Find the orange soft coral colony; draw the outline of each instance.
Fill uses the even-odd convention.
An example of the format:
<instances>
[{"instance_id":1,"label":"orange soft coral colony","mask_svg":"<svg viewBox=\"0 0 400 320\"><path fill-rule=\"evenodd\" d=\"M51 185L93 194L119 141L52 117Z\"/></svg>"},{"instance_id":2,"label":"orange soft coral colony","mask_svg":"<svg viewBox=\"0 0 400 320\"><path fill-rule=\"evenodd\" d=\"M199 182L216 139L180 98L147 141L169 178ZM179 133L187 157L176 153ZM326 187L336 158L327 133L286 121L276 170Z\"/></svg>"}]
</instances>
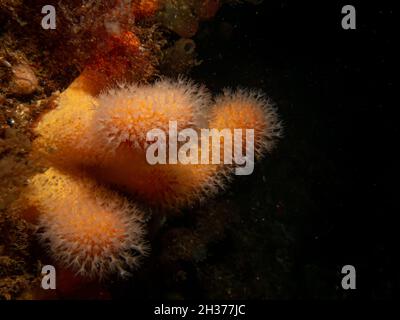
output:
<instances>
[{"instance_id":1,"label":"orange soft coral colony","mask_svg":"<svg viewBox=\"0 0 400 320\"><path fill-rule=\"evenodd\" d=\"M35 132L38 136L34 143L34 150L33 157L46 165L53 165L65 167L76 166L82 157L87 160L95 158L89 146L82 146L79 142L84 135L88 132L88 127L91 122L92 116L97 104L95 96L110 84L118 80L126 69L126 65L120 65L111 59L119 56L121 51L129 51L132 55L139 51L140 42L134 34L130 32L126 32L119 35L113 35L105 39L105 44L104 52L97 54L89 65L85 69L60 96L56 101L56 108L43 116L41 120L35 128Z\"/></svg>"},{"instance_id":2,"label":"orange soft coral colony","mask_svg":"<svg viewBox=\"0 0 400 320\"><path fill-rule=\"evenodd\" d=\"M62 95L63 99L59 107L43 118L37 129L42 134L36 145L42 146L39 150L55 150L54 152L42 153L52 165L67 168L79 167L92 173L95 178L109 183L137 196L150 205L166 209L176 209L216 193L232 173L231 166L226 166L222 163L196 164L169 163L165 164L150 164L146 156L147 148L151 142L147 141L147 133L156 128L166 133L165 139L170 140L168 134L171 120L176 123L177 131L188 128L194 129L198 132L205 126L211 98L205 89L183 80L176 82L164 79L150 85L127 85L111 90L95 98L73 85ZM281 126L274 108L260 93L240 90L236 92L227 92L217 99L209 117L209 128L220 130L249 129L254 130L255 155L259 158L267 151L271 150L281 133ZM73 101L74 96L90 100L80 106ZM68 122L64 135L58 135L66 118ZM214 137L206 152L211 156L214 146ZM246 148L246 135L242 134L241 147ZM221 160L224 160L224 145L221 140ZM198 159L202 158L202 145L198 150Z\"/></svg>"},{"instance_id":3,"label":"orange soft coral colony","mask_svg":"<svg viewBox=\"0 0 400 320\"><path fill-rule=\"evenodd\" d=\"M204 88L183 80L175 82L166 79L147 86L132 85L109 91L96 98L87 92L86 79L82 74L59 98L58 107L45 115L35 129L39 137L34 142L35 155L47 164L70 170L77 168L89 170L97 178L111 183L135 195L154 206L165 208L177 208L216 192L217 186L222 184L220 168L216 165L150 165L146 159L146 133L156 127L168 132L169 121L176 121L178 130L190 127L195 128L205 123L205 116L210 100L209 94Z\"/></svg>"},{"instance_id":4,"label":"orange soft coral colony","mask_svg":"<svg viewBox=\"0 0 400 320\"><path fill-rule=\"evenodd\" d=\"M97 179L109 182L119 188L136 196L150 206L164 210L175 210L192 204L207 197L214 195L223 184L224 180L223 172L219 166L210 164L206 165L196 164L159 164L151 165L146 161L145 154L138 153L133 151L131 146L124 144L119 147L114 154L106 157L105 161L93 166L90 170Z\"/></svg>"},{"instance_id":5,"label":"orange soft coral colony","mask_svg":"<svg viewBox=\"0 0 400 320\"><path fill-rule=\"evenodd\" d=\"M147 147L146 136L149 131L156 128L168 133L170 121L176 121L178 131L190 127L197 127L201 121L210 103L210 95L205 88L184 80L173 82L167 79L163 79L151 85L131 85L106 92L98 97L99 104L94 117L91 129L93 136L110 150L115 150L123 143L127 143L143 151Z\"/></svg>"},{"instance_id":6,"label":"orange soft coral colony","mask_svg":"<svg viewBox=\"0 0 400 320\"><path fill-rule=\"evenodd\" d=\"M129 270L138 265L140 255L146 254L147 246L143 240L142 213L124 198L113 192L100 186L95 182L84 176L70 176L54 169L49 169L45 173L36 175L30 182L27 193L26 198L30 205L36 207L41 214L39 220L39 225L43 231L40 235L41 241L47 245L52 256L62 266L70 268L78 274L91 278L101 278L116 273L122 276L127 275ZM131 254L136 251L136 255Z\"/></svg>"},{"instance_id":7,"label":"orange soft coral colony","mask_svg":"<svg viewBox=\"0 0 400 320\"><path fill-rule=\"evenodd\" d=\"M136 76L145 78L145 74L151 74L152 67L146 62L141 62L143 53L139 52L140 41L132 32L124 32L118 35L113 35L106 39L105 52L97 55L85 69L60 96L56 101L56 108L43 116L34 131L38 136L34 143L34 156L46 165L54 165L64 167L76 166L80 163L85 163L89 161L97 161L93 144L82 145L82 139L88 131L88 127L92 120L93 115L97 105L97 95L109 86L113 86L117 81L130 79L125 70L132 69L132 59L127 62L122 53L128 53L134 56L138 68L133 68L136 72Z\"/></svg>"},{"instance_id":8,"label":"orange soft coral colony","mask_svg":"<svg viewBox=\"0 0 400 320\"><path fill-rule=\"evenodd\" d=\"M37 136L33 143L33 152L31 156L40 163L47 166L51 165L61 167L74 167L81 163L83 159L90 160L94 160L94 154L89 146L84 146L78 143L84 135L88 132L97 102L95 97L90 94L86 86L86 80L82 74L70 86L67 90L60 94L56 101L56 108L45 114L36 125L34 131Z\"/></svg>"},{"instance_id":9,"label":"orange soft coral colony","mask_svg":"<svg viewBox=\"0 0 400 320\"><path fill-rule=\"evenodd\" d=\"M282 126L275 109L269 100L267 100L261 92L240 89L235 92L226 90L223 95L217 98L214 106L211 111L209 119L209 127L221 130L224 129L229 129L233 132L234 129L250 129L254 130L254 150L256 158L260 158L264 153L272 150L277 140L282 134ZM245 148L245 136L243 133L242 147Z\"/></svg>"},{"instance_id":10,"label":"orange soft coral colony","mask_svg":"<svg viewBox=\"0 0 400 320\"><path fill-rule=\"evenodd\" d=\"M218 166L212 165L185 165L181 164L157 165L150 165L146 158L147 133L154 129L158 129L166 133L167 140L170 122L175 120L178 131L187 128L197 128L204 121L204 117L210 101L208 92L202 87L197 86L190 82L182 80L175 82L165 79L152 85L142 86L132 85L111 91L99 96L99 106L94 117L89 138L94 140L99 152L102 156L102 160L91 167L91 171L98 178L118 186L137 196L151 205L164 208L176 208L192 203L195 199L200 199L206 188L208 194L215 190L220 181Z\"/></svg>"}]
</instances>

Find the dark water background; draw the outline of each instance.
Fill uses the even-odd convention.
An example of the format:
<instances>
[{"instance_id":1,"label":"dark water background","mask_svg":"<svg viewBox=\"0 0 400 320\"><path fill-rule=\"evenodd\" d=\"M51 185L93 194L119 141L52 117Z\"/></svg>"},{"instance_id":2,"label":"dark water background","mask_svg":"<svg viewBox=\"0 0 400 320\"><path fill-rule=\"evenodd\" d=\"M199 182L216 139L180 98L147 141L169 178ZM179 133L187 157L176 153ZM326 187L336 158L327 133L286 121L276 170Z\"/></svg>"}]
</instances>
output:
<instances>
[{"instance_id":1,"label":"dark water background","mask_svg":"<svg viewBox=\"0 0 400 320\"><path fill-rule=\"evenodd\" d=\"M294 265L293 269L294 295L298 297L388 297L395 293L399 282L398 266L395 261L397 244L393 241L397 229L392 222L392 210L389 205L395 192L387 184L390 172L394 173L394 158L389 151L395 146L391 142L398 130L391 115L395 107L390 100L393 66L394 17L388 3L354 4L357 12L357 30L343 30L340 25L342 2L334 1L317 4L265 1L255 16L252 8L221 10L217 24L224 20L233 26L233 36L227 41L218 38L217 32L210 32L212 39L201 45L202 55L210 58L194 73L200 78L207 78L218 90L223 84L261 87L276 101L285 123L286 134L277 151L265 165L268 177L266 190L256 190L259 197L267 197L269 192L283 204L283 212L296 237ZM340 268L346 264L353 264L358 272L358 289L354 292L343 292L340 287Z\"/></svg>"},{"instance_id":2,"label":"dark water background","mask_svg":"<svg viewBox=\"0 0 400 320\"><path fill-rule=\"evenodd\" d=\"M391 153L395 145L394 137L397 130L390 94L393 84L394 15L388 3L355 4L357 15L357 30L341 29L341 7L348 3L337 1L313 3L278 1L265 1L259 6L245 5L223 7L213 21L204 23L195 38L202 64L193 70L191 77L206 84L215 94L227 86L241 86L262 89L275 101L284 122L285 136L274 153L257 166L253 176L237 178L227 193L222 195L204 209L219 215L224 209L229 211L225 222L210 220L202 229L212 228L215 223L225 224L225 237L204 245L207 252L193 252L194 258L181 261L169 269L153 261L152 270L140 281L118 286L113 295L124 296L138 287L146 287L148 297L197 298L387 298L397 294L399 280L396 237L397 229L390 204L397 190L388 186L397 163ZM341 267L347 264L354 265L357 272L357 290L347 292L341 288ZM168 226L190 228L197 224L183 219ZM153 249L162 251L164 239L161 235L159 249ZM182 280L176 280L176 274L182 274Z\"/></svg>"}]
</instances>

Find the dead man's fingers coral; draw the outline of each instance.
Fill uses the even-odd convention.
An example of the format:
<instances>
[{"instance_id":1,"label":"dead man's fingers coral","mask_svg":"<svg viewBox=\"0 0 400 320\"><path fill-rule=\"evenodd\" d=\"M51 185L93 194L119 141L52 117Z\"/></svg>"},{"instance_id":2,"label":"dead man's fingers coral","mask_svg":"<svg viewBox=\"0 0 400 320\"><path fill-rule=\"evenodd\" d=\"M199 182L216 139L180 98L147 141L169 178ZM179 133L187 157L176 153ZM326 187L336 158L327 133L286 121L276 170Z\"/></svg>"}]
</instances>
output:
<instances>
[{"instance_id":1,"label":"dead man's fingers coral","mask_svg":"<svg viewBox=\"0 0 400 320\"><path fill-rule=\"evenodd\" d=\"M100 180L105 181L127 192L136 196L142 201L153 207L161 209L175 210L195 203L205 198L213 195L224 185L225 179L220 166L212 164L184 164L180 163L172 164L156 164L152 165L147 162L145 155L132 152L132 147L128 145L122 145L117 150L114 157L109 156L101 163L89 169L96 178Z\"/></svg>"},{"instance_id":2,"label":"dead man's fingers coral","mask_svg":"<svg viewBox=\"0 0 400 320\"><path fill-rule=\"evenodd\" d=\"M88 132L94 113L97 102L96 98L88 92L86 79L81 74L54 102L55 108L44 114L36 125L34 131L37 137L33 143L33 147L32 158L36 159L38 162L47 166L53 166L67 168L75 166L83 161L92 161L95 156L92 145L84 145L80 143L82 139Z\"/></svg>"},{"instance_id":3,"label":"dead man's fingers coral","mask_svg":"<svg viewBox=\"0 0 400 320\"><path fill-rule=\"evenodd\" d=\"M55 109L44 115L36 126L35 132L38 137L34 142L33 155L43 163L47 165L53 165L64 168L76 166L79 158L83 163L91 160L95 161L96 153L91 152L95 149L93 143L83 144L89 140L84 138L88 131L88 126L91 122L93 114L97 104L97 94L116 85L118 81L138 80L134 77L145 79L153 74L154 70L151 59L147 59L148 51L140 50L141 44L139 38L131 31L120 31L106 36L102 45L102 50L95 52L81 74L73 81L67 89L60 94L59 98L54 101ZM142 3L144 1L136 1L136 5Z\"/></svg>"},{"instance_id":4,"label":"dead man's fingers coral","mask_svg":"<svg viewBox=\"0 0 400 320\"><path fill-rule=\"evenodd\" d=\"M174 81L163 79L151 85L125 85L109 90L94 98L77 85L61 96L63 103L38 125L38 131L43 133L42 138L54 153L48 152L47 158L51 157L53 165L64 167L68 164L74 164L88 171L95 178L113 185L136 196L151 205L167 209L175 209L195 202L216 193L231 175L235 166L245 164L241 172L235 168L237 174L251 174L255 155L257 160L267 151L271 151L282 131L281 123L273 106L260 92L245 90L227 91L221 96L217 98L214 106L210 109L210 94L202 87L185 80ZM164 154L168 154L170 160L162 162L153 161L148 158L149 150L154 148L155 143L165 142ZM178 139L179 134L189 130L199 144L194 148L184 148L187 144L185 139ZM62 126L63 119L69 122L64 135L59 136L55 134ZM83 104L78 108L74 103L74 96L82 98ZM247 140L247 130L252 131L253 137L251 141ZM161 134L149 139L149 133L154 133L154 129ZM232 164L232 159L226 159L226 154L234 156L234 166L225 164ZM247 157L249 144L255 147L250 151L251 156ZM236 130L243 131L239 137L234 136ZM156 158L160 158L162 151L158 149ZM203 136L203 132L208 130L208 135ZM189 161L181 162L181 157ZM220 134L227 131L229 135ZM171 131L171 123L175 127ZM238 163L239 158L244 161Z\"/></svg>"},{"instance_id":5,"label":"dead man's fingers coral","mask_svg":"<svg viewBox=\"0 0 400 320\"><path fill-rule=\"evenodd\" d=\"M227 129L231 130L232 134L235 129L249 129L254 130L254 150L256 158L260 158L266 152L271 151L282 134L282 125L275 108L273 104L266 98L262 92L242 89L234 91L225 89L224 94L217 98L215 104L211 110L209 118L209 127L220 130ZM245 134L243 134L242 148L246 148Z\"/></svg>"},{"instance_id":6,"label":"dead man's fingers coral","mask_svg":"<svg viewBox=\"0 0 400 320\"><path fill-rule=\"evenodd\" d=\"M42 243L48 248L51 255L61 266L68 268L80 275L91 278L103 278L113 274L124 276L128 275L130 270L138 265L141 257L147 253L148 247L144 240L143 219L143 214L126 199L115 193L99 185L92 180L84 176L67 175L55 169L49 169L45 172L37 175L31 179L26 196L31 205L36 207L40 213L39 220L39 236Z\"/></svg>"},{"instance_id":7,"label":"dead man's fingers coral","mask_svg":"<svg viewBox=\"0 0 400 320\"><path fill-rule=\"evenodd\" d=\"M102 160L92 167L95 176L118 186L138 196L149 203L158 207L169 208L176 208L199 199L205 189L209 195L220 182L218 167L214 165L186 165L179 163L164 165L149 163L146 152L149 144L148 133L155 129L165 133L165 140L169 140L170 124L172 120L176 125L176 132L190 127L195 130L206 124L206 114L210 101L210 95L204 88L185 80L172 81L165 78L149 86L136 86L132 85L112 90L99 96L99 105L94 117L90 137L98 142L98 152L102 154Z\"/></svg>"},{"instance_id":8,"label":"dead man's fingers coral","mask_svg":"<svg viewBox=\"0 0 400 320\"><path fill-rule=\"evenodd\" d=\"M123 143L127 143L141 152L147 147L147 133L156 128L168 133L169 121L176 121L178 130L190 127L196 127L202 119L210 102L210 95L206 89L189 81L181 79L177 81L162 79L151 85L126 85L106 92L98 97L99 104L93 120L92 132L101 143L108 149L115 150Z\"/></svg>"}]
</instances>

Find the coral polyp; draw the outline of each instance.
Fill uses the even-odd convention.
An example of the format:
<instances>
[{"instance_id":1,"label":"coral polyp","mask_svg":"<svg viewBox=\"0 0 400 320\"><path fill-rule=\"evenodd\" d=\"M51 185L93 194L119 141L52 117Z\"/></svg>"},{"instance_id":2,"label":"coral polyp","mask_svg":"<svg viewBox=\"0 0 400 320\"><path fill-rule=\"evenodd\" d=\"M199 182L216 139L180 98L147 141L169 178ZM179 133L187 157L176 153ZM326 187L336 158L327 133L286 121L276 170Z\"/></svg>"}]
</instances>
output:
<instances>
[{"instance_id":1,"label":"coral polyp","mask_svg":"<svg viewBox=\"0 0 400 320\"><path fill-rule=\"evenodd\" d=\"M107 145L111 149L116 149L123 143L127 142L137 148L145 149L146 145L146 133L155 128L168 132L169 121L177 121L177 130L189 127L195 127L200 120L202 112L204 112L210 101L208 92L205 88L194 84L189 81L181 80L175 82L165 79L156 82L151 85L130 85L101 94L98 98L98 107L93 120L93 133L101 139L103 144Z\"/></svg>"},{"instance_id":2,"label":"coral polyp","mask_svg":"<svg viewBox=\"0 0 400 320\"><path fill-rule=\"evenodd\" d=\"M39 235L42 242L48 247L52 257L59 263L70 268L78 274L91 278L102 278L114 273L124 276L128 275L130 270L139 264L140 256L145 255L148 247L143 239L143 214L126 199L82 175L76 176L66 175L56 169L49 169L45 172L34 176L30 182L27 202L40 212L39 223Z\"/></svg>"},{"instance_id":3,"label":"coral polyp","mask_svg":"<svg viewBox=\"0 0 400 320\"><path fill-rule=\"evenodd\" d=\"M282 125L275 108L272 103L268 100L262 92L241 89L235 91L229 90L225 90L224 94L217 98L214 106L211 111L210 116L209 127L219 129L229 129L232 131L235 129L250 129L254 130L254 148L255 156L259 158L264 154L272 150L275 145L278 138L282 136ZM245 149L245 141L243 140L242 145Z\"/></svg>"}]
</instances>

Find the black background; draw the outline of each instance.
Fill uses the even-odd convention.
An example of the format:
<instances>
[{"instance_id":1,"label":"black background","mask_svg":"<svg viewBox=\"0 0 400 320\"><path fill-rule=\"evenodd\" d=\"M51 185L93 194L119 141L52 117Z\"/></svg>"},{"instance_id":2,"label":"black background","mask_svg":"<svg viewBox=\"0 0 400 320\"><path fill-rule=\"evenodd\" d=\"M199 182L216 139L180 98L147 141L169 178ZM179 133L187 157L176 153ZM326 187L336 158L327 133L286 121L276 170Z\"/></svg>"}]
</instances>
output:
<instances>
[{"instance_id":1,"label":"black background","mask_svg":"<svg viewBox=\"0 0 400 320\"><path fill-rule=\"evenodd\" d=\"M340 267L349 263L357 269L357 290L338 293L338 298L388 298L398 294L399 274L396 261L398 224L394 223L396 211L392 206L398 189L395 182L397 143L396 103L391 95L394 77L394 60L395 9L389 2L360 2L322 1L318 2L298 1L264 1L260 6L244 5L222 8L214 21L207 23L197 37L198 49L204 63L192 73L195 78L206 79L211 89L218 90L227 85L240 85L261 87L276 101L285 125L285 136L273 161L289 162L287 171L305 181L304 187L314 203L314 207L300 207L302 221L296 222L301 241L296 259L298 270L310 263L333 275L330 285L340 286ZM357 30L343 30L341 26L341 7L350 3L356 7ZM319 292L307 293L307 278L299 271L295 297L319 297Z\"/></svg>"}]
</instances>

